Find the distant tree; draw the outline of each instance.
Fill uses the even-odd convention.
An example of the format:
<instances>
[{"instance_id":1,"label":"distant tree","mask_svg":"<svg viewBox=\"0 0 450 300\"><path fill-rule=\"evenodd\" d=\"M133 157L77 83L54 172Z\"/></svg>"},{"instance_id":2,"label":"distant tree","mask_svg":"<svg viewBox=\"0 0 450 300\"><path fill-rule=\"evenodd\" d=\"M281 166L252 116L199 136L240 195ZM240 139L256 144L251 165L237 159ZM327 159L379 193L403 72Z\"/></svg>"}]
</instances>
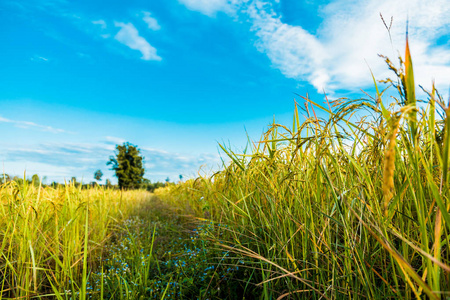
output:
<instances>
[{"instance_id":1,"label":"distant tree","mask_svg":"<svg viewBox=\"0 0 450 300\"><path fill-rule=\"evenodd\" d=\"M166 186L166 183L157 181L159 182L152 183L149 179L145 179L144 177L142 184L141 183L141 188L146 190L150 192L153 192L155 189L160 188Z\"/></svg>"},{"instance_id":2,"label":"distant tree","mask_svg":"<svg viewBox=\"0 0 450 300\"><path fill-rule=\"evenodd\" d=\"M130 189L139 188L143 180L143 176L145 172L143 165L143 158L140 153L140 149L136 146L128 142L121 145L116 145L116 153L115 157L111 156L109 161L106 165L111 165L111 170L115 170L115 175L118 179L119 188L124 189Z\"/></svg>"},{"instance_id":3,"label":"distant tree","mask_svg":"<svg viewBox=\"0 0 450 300\"><path fill-rule=\"evenodd\" d=\"M101 170L97 170L94 174L94 176L95 180L100 181L103 175L102 171Z\"/></svg>"},{"instance_id":4,"label":"distant tree","mask_svg":"<svg viewBox=\"0 0 450 300\"><path fill-rule=\"evenodd\" d=\"M170 178L168 176L165 180L166 183L169 183L170 182Z\"/></svg>"},{"instance_id":5,"label":"distant tree","mask_svg":"<svg viewBox=\"0 0 450 300\"><path fill-rule=\"evenodd\" d=\"M23 184L23 180L22 178L18 176L14 176L12 180L13 182L14 180L17 184L21 185Z\"/></svg>"},{"instance_id":6,"label":"distant tree","mask_svg":"<svg viewBox=\"0 0 450 300\"><path fill-rule=\"evenodd\" d=\"M183 175L180 174L179 176L179 180L182 181L183 179Z\"/></svg>"},{"instance_id":7,"label":"distant tree","mask_svg":"<svg viewBox=\"0 0 450 300\"><path fill-rule=\"evenodd\" d=\"M34 186L39 187L40 183L40 179L38 175L36 174L34 174L31 179L31 182Z\"/></svg>"},{"instance_id":8,"label":"distant tree","mask_svg":"<svg viewBox=\"0 0 450 300\"><path fill-rule=\"evenodd\" d=\"M106 179L106 186L107 188L111 188L112 187L112 183L111 183L110 179Z\"/></svg>"},{"instance_id":9,"label":"distant tree","mask_svg":"<svg viewBox=\"0 0 450 300\"><path fill-rule=\"evenodd\" d=\"M75 187L79 187L82 186L82 182L77 182L77 178L74 176L73 176L70 181L69 183L73 184Z\"/></svg>"},{"instance_id":10,"label":"distant tree","mask_svg":"<svg viewBox=\"0 0 450 300\"><path fill-rule=\"evenodd\" d=\"M0 184L6 183L6 182L10 181L10 176L7 174L3 174L5 173L1 174L0 179Z\"/></svg>"}]
</instances>

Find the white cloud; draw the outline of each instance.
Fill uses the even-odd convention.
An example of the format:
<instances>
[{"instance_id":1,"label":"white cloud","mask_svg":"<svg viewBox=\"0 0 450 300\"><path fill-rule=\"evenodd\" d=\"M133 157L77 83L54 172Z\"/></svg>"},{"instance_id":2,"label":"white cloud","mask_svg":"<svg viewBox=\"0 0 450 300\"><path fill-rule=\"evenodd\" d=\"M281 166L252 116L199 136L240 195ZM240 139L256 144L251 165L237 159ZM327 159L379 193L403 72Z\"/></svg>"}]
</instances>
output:
<instances>
[{"instance_id":1,"label":"white cloud","mask_svg":"<svg viewBox=\"0 0 450 300\"><path fill-rule=\"evenodd\" d=\"M331 78L327 85L348 88L352 86L362 86L371 84L371 80L363 60L367 60L377 78L391 76L382 59L378 58L377 54L388 55L396 63L397 49L404 56L405 31L408 15L409 21L410 45L417 83L429 86L433 77L440 81L450 83L450 59L448 46L435 46L437 38L444 34L450 34L450 3L444 0L435 1L431 3L418 0L386 1L373 0L362 2L350 2L340 0L324 7L324 21L318 37L321 43L329 52L330 57L326 61L325 67ZM388 33L379 17L381 12L388 24L393 16L393 25L391 31L394 47L394 52L389 41Z\"/></svg>"},{"instance_id":2,"label":"white cloud","mask_svg":"<svg viewBox=\"0 0 450 300\"><path fill-rule=\"evenodd\" d=\"M179 0L179 2L185 5L188 9L201 12L202 13L209 16L214 16L217 12L221 11L225 12L230 13L234 12L236 8L235 6L242 1L238 0Z\"/></svg>"},{"instance_id":3,"label":"white cloud","mask_svg":"<svg viewBox=\"0 0 450 300\"><path fill-rule=\"evenodd\" d=\"M300 78L310 81L315 87L322 88L329 79L329 77L324 68L324 62L327 57L327 51L317 39L317 38L299 26L293 26L283 23L270 6L265 7L259 2L254 2L246 11L253 25L252 28L258 38L256 45L258 50L267 54L274 67L280 69L283 74L291 78Z\"/></svg>"},{"instance_id":4,"label":"white cloud","mask_svg":"<svg viewBox=\"0 0 450 300\"><path fill-rule=\"evenodd\" d=\"M143 21L148 24L148 28L156 31L160 29L161 28L158 22L155 18L151 17L151 13L149 12L144 11L143 14L144 14Z\"/></svg>"},{"instance_id":5,"label":"white cloud","mask_svg":"<svg viewBox=\"0 0 450 300\"><path fill-rule=\"evenodd\" d=\"M34 55L34 56L30 58L33 61L47 62L50 60L47 58L42 56Z\"/></svg>"},{"instance_id":6,"label":"white cloud","mask_svg":"<svg viewBox=\"0 0 450 300\"><path fill-rule=\"evenodd\" d=\"M122 144L126 142L126 140L122 138L110 136L106 136L105 139L106 139L106 143L109 144Z\"/></svg>"},{"instance_id":7,"label":"white cloud","mask_svg":"<svg viewBox=\"0 0 450 300\"><path fill-rule=\"evenodd\" d=\"M106 29L107 27L107 25L105 21L101 19L99 20L92 21L93 24L98 25L103 29Z\"/></svg>"},{"instance_id":8,"label":"white cloud","mask_svg":"<svg viewBox=\"0 0 450 300\"><path fill-rule=\"evenodd\" d=\"M387 31L379 16L380 12L384 15L386 22L390 22L390 16L394 16L394 23L391 32L395 49L400 49L402 55L404 50L406 19L409 13L410 23L410 43L417 83L429 86L433 77L440 81L450 83L450 62L448 48L434 46L435 41L441 34L450 32L450 23L448 17L450 13L450 5L441 0L432 4L419 1L383 1L375 0L360 2L339 0L324 6L322 12L324 20L317 34L313 35L299 26L293 26L283 23L280 15L275 14L271 5L261 5L262 1L255 1L246 11L252 19L253 29L259 38L256 45L260 51L266 53L275 67L281 70L284 75L291 78L308 81L320 91L324 88L331 91L338 88L351 89L357 87L371 86L372 82L365 59L378 79L391 76L384 62L377 54L386 54L396 61L397 52L392 50ZM439 80L436 76L442 76Z\"/></svg>"},{"instance_id":9,"label":"white cloud","mask_svg":"<svg viewBox=\"0 0 450 300\"><path fill-rule=\"evenodd\" d=\"M417 83L429 87L433 77L440 89L447 89L450 82L450 54L449 43L437 47L436 40L450 33L450 2L446 0L437 0L432 2L417 0L401 0L397 1L381 0L356 1L344 0L336 0L322 6L318 13L323 19L317 32L313 34L300 26L294 26L283 22L281 14L276 12L274 4L280 1L246 0L178 0L188 8L212 16L218 11L233 12L239 17L234 20L249 22L256 37L255 45L259 51L265 53L271 61L273 67L278 69L287 77L309 82L320 92L324 87L328 92L338 89L349 89L371 87L372 81L366 61L379 80L393 75L378 54L388 55L392 61L397 62L398 50L403 57L404 51L406 21L409 15L410 45ZM388 32L380 18L381 12L388 24L392 15L394 20L391 33L394 46L390 44Z\"/></svg>"},{"instance_id":10,"label":"white cloud","mask_svg":"<svg viewBox=\"0 0 450 300\"><path fill-rule=\"evenodd\" d=\"M98 25L100 30L97 30L102 38L105 39L106 39L112 36L110 35L112 34L108 33L107 24L105 20L101 19L99 20L95 20L91 22L92 24L97 25Z\"/></svg>"},{"instance_id":11,"label":"white cloud","mask_svg":"<svg viewBox=\"0 0 450 300\"><path fill-rule=\"evenodd\" d=\"M19 128L27 129L32 128L30 129L35 129L46 132L57 133L72 133L66 131L62 129L56 128L49 126L37 124L33 122L27 121L18 121L0 117L0 122L6 123L10 123Z\"/></svg>"},{"instance_id":12,"label":"white cloud","mask_svg":"<svg viewBox=\"0 0 450 300\"><path fill-rule=\"evenodd\" d=\"M115 22L115 26L121 28L114 38L121 43L127 46L132 49L140 51L142 54L142 60L153 60L160 61L163 59L157 55L156 50L153 46L148 43L142 36L140 36L138 31L132 23Z\"/></svg>"},{"instance_id":13,"label":"white cloud","mask_svg":"<svg viewBox=\"0 0 450 300\"><path fill-rule=\"evenodd\" d=\"M177 179L180 174L186 177L195 177L198 173L201 167L209 168L212 170L217 170L220 164L220 159L218 155L209 153L201 153L193 154L169 152L163 150L144 147L145 148L141 148L141 152L145 158L145 164L148 174L163 176L168 176L173 180Z\"/></svg>"}]
</instances>

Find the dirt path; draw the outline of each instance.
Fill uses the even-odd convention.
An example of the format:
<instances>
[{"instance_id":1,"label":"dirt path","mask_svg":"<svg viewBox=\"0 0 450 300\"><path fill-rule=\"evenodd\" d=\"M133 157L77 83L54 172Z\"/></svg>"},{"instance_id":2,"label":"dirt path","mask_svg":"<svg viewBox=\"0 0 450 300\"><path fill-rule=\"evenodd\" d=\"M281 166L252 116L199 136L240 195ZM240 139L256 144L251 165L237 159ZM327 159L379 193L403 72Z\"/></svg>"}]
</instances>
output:
<instances>
[{"instance_id":1,"label":"dirt path","mask_svg":"<svg viewBox=\"0 0 450 300\"><path fill-rule=\"evenodd\" d=\"M90 275L88 286L92 299L100 298L113 299L235 299L237 295L242 293L240 285L228 284L239 267L230 266L229 253L219 249L209 241L208 237L215 229L214 224L196 221L194 217L181 216L154 196L145 206L137 207L133 216L117 227L103 254L102 261L102 268Z\"/></svg>"}]
</instances>

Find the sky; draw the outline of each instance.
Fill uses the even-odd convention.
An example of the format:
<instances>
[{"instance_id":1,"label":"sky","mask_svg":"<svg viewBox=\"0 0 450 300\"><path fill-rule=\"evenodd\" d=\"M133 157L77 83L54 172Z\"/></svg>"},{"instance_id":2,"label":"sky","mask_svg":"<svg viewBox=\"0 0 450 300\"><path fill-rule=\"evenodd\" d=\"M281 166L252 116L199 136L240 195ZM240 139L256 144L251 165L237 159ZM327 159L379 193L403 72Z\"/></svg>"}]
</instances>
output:
<instances>
[{"instance_id":1,"label":"sky","mask_svg":"<svg viewBox=\"0 0 450 300\"><path fill-rule=\"evenodd\" d=\"M46 177L47 182L68 180L73 176L85 182L93 181L94 172L99 168L104 174L103 181L108 178L115 182L114 174L106 164L118 144L129 142L138 146L145 159L146 177L153 181L193 177L219 170L224 155L219 151L218 142L238 151L244 148L249 138L256 141L275 117L276 122L289 124L293 114L295 101L302 103L301 95L307 95L316 102L323 102L325 92L330 99L363 96L362 90L374 94L371 71L378 80L393 76L378 54L384 54L396 62L399 53L404 53L406 24L409 18L409 40L417 83L430 90L432 80L447 100L450 82L450 2L446 0L427 1L409 0L320 1L302 0L138 0L132 1L0 0L0 132L0 160L4 172L12 175L35 174Z\"/></svg>"}]
</instances>

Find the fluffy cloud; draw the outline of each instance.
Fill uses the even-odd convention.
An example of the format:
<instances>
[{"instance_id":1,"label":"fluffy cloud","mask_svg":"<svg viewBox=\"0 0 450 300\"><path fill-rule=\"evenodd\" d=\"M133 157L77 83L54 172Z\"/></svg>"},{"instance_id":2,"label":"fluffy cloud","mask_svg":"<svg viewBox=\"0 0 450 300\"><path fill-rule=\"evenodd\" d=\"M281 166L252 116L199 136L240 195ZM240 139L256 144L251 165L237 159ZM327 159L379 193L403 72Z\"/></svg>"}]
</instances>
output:
<instances>
[{"instance_id":1,"label":"fluffy cloud","mask_svg":"<svg viewBox=\"0 0 450 300\"><path fill-rule=\"evenodd\" d=\"M115 26L121 28L114 38L119 42L127 46L132 49L140 51L142 54L142 60L151 60L160 61L163 59L157 55L156 50L153 46L148 43L142 36L140 36L138 31L132 23L115 22Z\"/></svg>"},{"instance_id":2,"label":"fluffy cloud","mask_svg":"<svg viewBox=\"0 0 450 300\"><path fill-rule=\"evenodd\" d=\"M255 2L246 9L246 11L252 22L252 29L258 38L255 44L258 50L265 53L271 61L274 67L280 69L282 73L288 77L307 80L318 88L323 88L330 78L325 68L325 61L328 57L328 53L321 43L317 39L317 38L299 26L293 26L283 23L273 10L270 5L263 5L259 2Z\"/></svg>"},{"instance_id":3,"label":"fluffy cloud","mask_svg":"<svg viewBox=\"0 0 450 300\"><path fill-rule=\"evenodd\" d=\"M374 0L362 2L341 1L331 3L323 8L324 21L318 37L321 43L329 52L329 58L325 60L327 73L331 76L328 85L348 87L358 85L371 85L367 68L362 61L366 60L378 78L390 76L382 59L378 58L377 54L389 55L395 62L399 49L403 57L405 38L405 31L408 15L409 21L410 44L417 83L429 86L433 77L441 87L450 84L450 66L449 45L441 46L436 46L436 40L443 35L450 33L450 4L444 0L439 0L429 3L418 0L386 1L380 1ZM380 13L383 15L388 27L392 16L393 24L390 32L392 37L393 45L390 44L387 30L380 18Z\"/></svg>"},{"instance_id":4,"label":"fluffy cloud","mask_svg":"<svg viewBox=\"0 0 450 300\"><path fill-rule=\"evenodd\" d=\"M280 1L244 0L178 0L191 9L212 16L218 11L233 12L239 17L234 20L249 22L256 37L255 45L258 50L266 54L271 61L273 67L278 69L287 77L310 82L319 92L323 89L330 91L337 89L349 89L371 86L372 82L367 63L379 80L392 75L387 69L384 62L377 54L389 55L396 63L399 49L403 56L406 24L409 15L410 44L416 76L416 82L429 87L432 79L436 79L437 86L445 90L450 82L450 44L437 45L436 41L450 35L450 5L447 0L437 0L429 3L419 0L401 0L397 1L379 0L360 1L336 0L321 7L318 13L323 19L318 31L314 34L299 26L294 26L283 22L281 13L277 12L274 4ZM381 12L389 26L391 15L393 19L393 25L390 31L394 45L390 44L388 32L380 17Z\"/></svg>"},{"instance_id":5,"label":"fluffy cloud","mask_svg":"<svg viewBox=\"0 0 450 300\"><path fill-rule=\"evenodd\" d=\"M144 15L143 20L148 26L148 28L156 31L160 29L161 28L158 22L155 18L151 17L151 13L149 12L144 11L143 13Z\"/></svg>"}]
</instances>

